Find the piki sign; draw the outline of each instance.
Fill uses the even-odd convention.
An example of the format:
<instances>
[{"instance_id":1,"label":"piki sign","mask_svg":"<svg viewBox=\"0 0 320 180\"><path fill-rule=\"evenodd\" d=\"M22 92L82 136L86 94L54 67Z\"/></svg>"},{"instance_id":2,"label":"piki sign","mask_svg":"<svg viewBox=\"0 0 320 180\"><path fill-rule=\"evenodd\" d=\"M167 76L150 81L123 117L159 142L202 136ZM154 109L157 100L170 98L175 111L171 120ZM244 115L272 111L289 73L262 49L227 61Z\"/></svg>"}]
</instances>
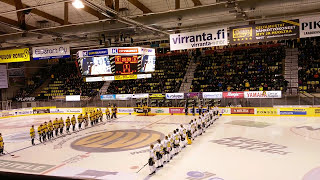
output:
<instances>
[{"instance_id":1,"label":"piki sign","mask_svg":"<svg viewBox=\"0 0 320 180\"><path fill-rule=\"evenodd\" d=\"M244 92L223 92L223 98L244 98Z\"/></svg>"}]
</instances>

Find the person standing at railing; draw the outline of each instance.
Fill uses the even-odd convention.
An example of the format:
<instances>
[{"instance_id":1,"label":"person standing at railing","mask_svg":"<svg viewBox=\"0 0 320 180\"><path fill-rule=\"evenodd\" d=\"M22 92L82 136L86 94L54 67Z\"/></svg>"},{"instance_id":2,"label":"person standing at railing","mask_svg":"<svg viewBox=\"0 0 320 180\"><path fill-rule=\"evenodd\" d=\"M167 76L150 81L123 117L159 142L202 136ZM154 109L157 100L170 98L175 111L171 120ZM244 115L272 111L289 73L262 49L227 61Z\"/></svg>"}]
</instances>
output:
<instances>
[{"instance_id":1,"label":"person standing at railing","mask_svg":"<svg viewBox=\"0 0 320 180\"><path fill-rule=\"evenodd\" d=\"M53 125L51 119L48 124L48 139L49 139L53 138Z\"/></svg>"},{"instance_id":2,"label":"person standing at railing","mask_svg":"<svg viewBox=\"0 0 320 180\"><path fill-rule=\"evenodd\" d=\"M67 133L71 132L69 131L70 127L71 124L70 119L68 116L65 122L66 126L66 133Z\"/></svg>"},{"instance_id":3,"label":"person standing at railing","mask_svg":"<svg viewBox=\"0 0 320 180\"><path fill-rule=\"evenodd\" d=\"M116 109L114 105L111 109L112 112L111 119L116 118Z\"/></svg>"},{"instance_id":4,"label":"person standing at railing","mask_svg":"<svg viewBox=\"0 0 320 180\"><path fill-rule=\"evenodd\" d=\"M88 113L86 112L84 116L84 119L85 127L89 126L88 125Z\"/></svg>"},{"instance_id":5,"label":"person standing at railing","mask_svg":"<svg viewBox=\"0 0 320 180\"><path fill-rule=\"evenodd\" d=\"M47 140L47 136L48 130L47 123L46 121L42 127L43 141L46 141Z\"/></svg>"},{"instance_id":6,"label":"person standing at railing","mask_svg":"<svg viewBox=\"0 0 320 180\"><path fill-rule=\"evenodd\" d=\"M61 136L63 134L64 122L61 116L59 123L60 131Z\"/></svg>"},{"instance_id":7,"label":"person standing at railing","mask_svg":"<svg viewBox=\"0 0 320 180\"><path fill-rule=\"evenodd\" d=\"M30 130L30 134L31 140L32 145L35 145L34 141L35 135L34 125L33 124Z\"/></svg>"}]
</instances>

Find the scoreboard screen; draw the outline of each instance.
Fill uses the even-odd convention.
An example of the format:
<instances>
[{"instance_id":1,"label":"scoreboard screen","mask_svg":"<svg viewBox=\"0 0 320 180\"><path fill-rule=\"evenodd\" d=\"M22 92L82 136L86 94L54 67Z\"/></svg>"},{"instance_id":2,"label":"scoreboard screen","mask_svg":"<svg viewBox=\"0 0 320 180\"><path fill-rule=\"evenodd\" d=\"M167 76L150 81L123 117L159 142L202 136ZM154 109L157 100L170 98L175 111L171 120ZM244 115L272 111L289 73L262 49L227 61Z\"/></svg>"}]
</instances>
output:
<instances>
[{"instance_id":1,"label":"scoreboard screen","mask_svg":"<svg viewBox=\"0 0 320 180\"><path fill-rule=\"evenodd\" d=\"M118 75L125 75L136 74L140 72L141 66L141 55L137 55L135 56L116 56L114 57L115 67L115 74Z\"/></svg>"}]
</instances>

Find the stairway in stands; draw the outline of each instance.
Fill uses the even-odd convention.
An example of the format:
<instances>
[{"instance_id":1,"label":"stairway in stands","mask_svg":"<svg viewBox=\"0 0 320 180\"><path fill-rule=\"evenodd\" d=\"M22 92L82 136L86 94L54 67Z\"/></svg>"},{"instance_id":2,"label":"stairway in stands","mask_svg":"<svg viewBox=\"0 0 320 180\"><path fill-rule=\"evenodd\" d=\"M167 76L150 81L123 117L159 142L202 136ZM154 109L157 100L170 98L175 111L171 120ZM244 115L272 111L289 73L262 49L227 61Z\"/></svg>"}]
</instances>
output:
<instances>
[{"instance_id":1,"label":"stairway in stands","mask_svg":"<svg viewBox=\"0 0 320 180\"><path fill-rule=\"evenodd\" d=\"M105 81L105 82L101 88L99 92L93 99L94 100L100 100L100 95L102 95L106 94L109 86L111 82L112 81Z\"/></svg>"},{"instance_id":2,"label":"stairway in stands","mask_svg":"<svg viewBox=\"0 0 320 180\"><path fill-rule=\"evenodd\" d=\"M284 72L284 77L289 83L288 82L287 94L290 95L297 95L298 93L298 55L299 53L298 48L286 48L286 54Z\"/></svg>"},{"instance_id":3,"label":"stairway in stands","mask_svg":"<svg viewBox=\"0 0 320 180\"><path fill-rule=\"evenodd\" d=\"M188 66L188 68L185 75L182 83L180 87L179 92L183 92L185 93L189 92L192 82L193 78L194 78L194 74L196 67L196 65L193 60L191 60Z\"/></svg>"}]
</instances>

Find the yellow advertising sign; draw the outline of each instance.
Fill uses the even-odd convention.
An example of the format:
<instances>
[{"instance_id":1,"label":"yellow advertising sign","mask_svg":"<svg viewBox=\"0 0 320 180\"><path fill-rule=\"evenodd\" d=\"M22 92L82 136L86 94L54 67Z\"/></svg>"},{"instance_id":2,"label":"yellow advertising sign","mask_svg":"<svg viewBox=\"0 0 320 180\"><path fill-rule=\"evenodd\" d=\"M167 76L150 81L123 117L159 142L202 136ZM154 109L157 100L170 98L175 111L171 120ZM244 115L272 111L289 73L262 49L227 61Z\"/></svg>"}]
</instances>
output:
<instances>
[{"instance_id":1,"label":"yellow advertising sign","mask_svg":"<svg viewBox=\"0 0 320 180\"><path fill-rule=\"evenodd\" d=\"M278 110L275 108L256 108L256 114L259 115L278 115Z\"/></svg>"},{"instance_id":2,"label":"yellow advertising sign","mask_svg":"<svg viewBox=\"0 0 320 180\"><path fill-rule=\"evenodd\" d=\"M149 98L157 98L162 99L160 98L165 98L165 95L163 94L151 94L150 93Z\"/></svg>"},{"instance_id":3,"label":"yellow advertising sign","mask_svg":"<svg viewBox=\"0 0 320 180\"><path fill-rule=\"evenodd\" d=\"M137 75L135 74L131 75L118 75L114 76L115 80L126 80L133 79L137 79Z\"/></svg>"},{"instance_id":4,"label":"yellow advertising sign","mask_svg":"<svg viewBox=\"0 0 320 180\"><path fill-rule=\"evenodd\" d=\"M17 49L5 50L0 51L0 63L20 62L26 61L30 61L30 57L29 48L25 48L21 49Z\"/></svg>"}]
</instances>

